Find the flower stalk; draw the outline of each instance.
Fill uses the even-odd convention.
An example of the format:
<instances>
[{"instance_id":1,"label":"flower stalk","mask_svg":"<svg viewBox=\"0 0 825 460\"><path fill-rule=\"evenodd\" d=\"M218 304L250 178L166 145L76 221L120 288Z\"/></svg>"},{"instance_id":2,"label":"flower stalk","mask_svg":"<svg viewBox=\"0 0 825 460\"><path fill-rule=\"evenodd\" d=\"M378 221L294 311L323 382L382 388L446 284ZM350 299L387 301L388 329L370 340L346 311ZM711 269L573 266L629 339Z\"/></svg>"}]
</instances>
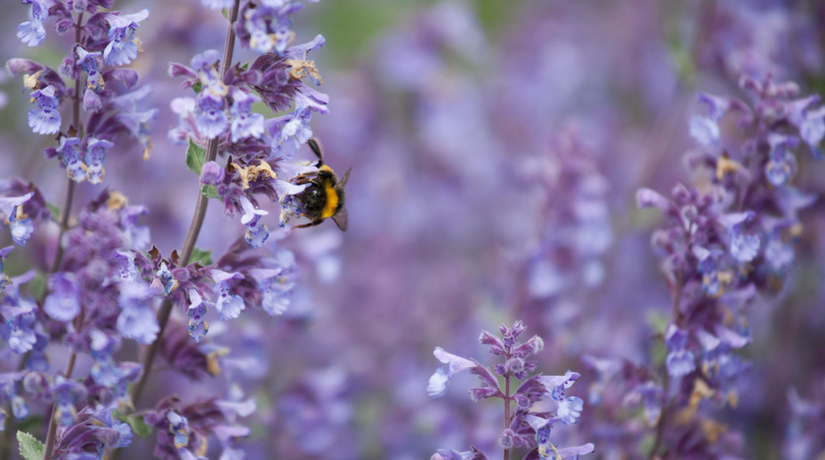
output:
<instances>
[{"instance_id":1,"label":"flower stalk","mask_svg":"<svg viewBox=\"0 0 825 460\"><path fill-rule=\"evenodd\" d=\"M143 371L139 380L132 388L131 397L132 403L137 406L146 385L164 333L168 324L173 306L171 300L165 299L162 303L158 313L157 320L160 328L157 338L147 349L143 362ZM198 182L198 191L196 204L190 225L184 240L180 255L183 265L188 263L203 224L209 199L201 192L201 184ZM235 0L230 12L225 44L221 66L221 79L225 76L231 64L233 58L235 42L234 24L237 20L240 0ZM214 161L217 156L219 138L215 137L208 142L206 162Z\"/></svg>"}]
</instances>

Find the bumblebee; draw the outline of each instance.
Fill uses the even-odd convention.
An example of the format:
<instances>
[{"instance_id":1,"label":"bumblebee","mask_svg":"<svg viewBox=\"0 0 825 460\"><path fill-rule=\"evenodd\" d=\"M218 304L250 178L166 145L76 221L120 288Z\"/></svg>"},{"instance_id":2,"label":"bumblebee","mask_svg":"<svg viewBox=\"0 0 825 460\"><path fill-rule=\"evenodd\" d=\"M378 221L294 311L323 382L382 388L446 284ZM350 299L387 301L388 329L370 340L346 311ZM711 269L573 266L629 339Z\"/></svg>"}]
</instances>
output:
<instances>
[{"instance_id":1,"label":"bumblebee","mask_svg":"<svg viewBox=\"0 0 825 460\"><path fill-rule=\"evenodd\" d=\"M314 137L309 139L307 143L317 157L317 172L304 173L292 179L291 182L296 185L309 184L302 192L294 196L291 204L299 217L306 217L310 219L310 223L295 226L294 228L301 228L319 225L327 218L331 218L342 231L346 231L348 226L348 215L345 206L346 194L344 188L347 182L351 169L347 170L342 179L339 180L335 172L323 162L323 152L319 141Z\"/></svg>"}]
</instances>

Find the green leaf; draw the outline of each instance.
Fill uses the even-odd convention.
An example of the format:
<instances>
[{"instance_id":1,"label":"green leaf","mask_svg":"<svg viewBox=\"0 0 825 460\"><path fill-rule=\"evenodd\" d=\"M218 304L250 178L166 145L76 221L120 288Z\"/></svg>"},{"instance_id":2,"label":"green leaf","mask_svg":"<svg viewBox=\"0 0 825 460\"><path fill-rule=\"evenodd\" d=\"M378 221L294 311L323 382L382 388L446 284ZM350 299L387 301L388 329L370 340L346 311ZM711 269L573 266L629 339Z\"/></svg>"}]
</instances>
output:
<instances>
[{"instance_id":1,"label":"green leaf","mask_svg":"<svg viewBox=\"0 0 825 460\"><path fill-rule=\"evenodd\" d=\"M59 207L51 203L46 202L46 205L52 216L56 221L60 218L61 212Z\"/></svg>"},{"instance_id":2,"label":"green leaf","mask_svg":"<svg viewBox=\"0 0 825 460\"><path fill-rule=\"evenodd\" d=\"M202 188L202 194L208 198L216 199L220 199L220 197L217 192L217 187L213 185L203 185Z\"/></svg>"},{"instance_id":3,"label":"green leaf","mask_svg":"<svg viewBox=\"0 0 825 460\"><path fill-rule=\"evenodd\" d=\"M121 414L120 412L114 411L112 415L113 417L122 422L129 424L133 433L139 437L146 437L152 433L152 427L145 423L142 416L136 414L128 415Z\"/></svg>"},{"instance_id":4,"label":"green leaf","mask_svg":"<svg viewBox=\"0 0 825 460\"><path fill-rule=\"evenodd\" d=\"M198 262L202 265L211 265L212 263L211 251L203 250L195 247L190 257L189 263L193 263Z\"/></svg>"},{"instance_id":5,"label":"green leaf","mask_svg":"<svg viewBox=\"0 0 825 460\"><path fill-rule=\"evenodd\" d=\"M230 17L230 10L228 9L222 9L221 12L222 16L227 19L231 18Z\"/></svg>"},{"instance_id":6,"label":"green leaf","mask_svg":"<svg viewBox=\"0 0 825 460\"><path fill-rule=\"evenodd\" d=\"M192 88L196 94L200 94L202 90L202 83L199 81L192 86Z\"/></svg>"},{"instance_id":7,"label":"green leaf","mask_svg":"<svg viewBox=\"0 0 825 460\"><path fill-rule=\"evenodd\" d=\"M43 460L45 453L45 446L33 436L31 434L21 431L17 431L17 438L19 446L20 455L26 460Z\"/></svg>"},{"instance_id":8,"label":"green leaf","mask_svg":"<svg viewBox=\"0 0 825 460\"><path fill-rule=\"evenodd\" d=\"M185 159L187 168L191 171L200 176L202 168L205 162L206 154L206 150L190 139L189 144L186 151L186 155Z\"/></svg>"}]
</instances>

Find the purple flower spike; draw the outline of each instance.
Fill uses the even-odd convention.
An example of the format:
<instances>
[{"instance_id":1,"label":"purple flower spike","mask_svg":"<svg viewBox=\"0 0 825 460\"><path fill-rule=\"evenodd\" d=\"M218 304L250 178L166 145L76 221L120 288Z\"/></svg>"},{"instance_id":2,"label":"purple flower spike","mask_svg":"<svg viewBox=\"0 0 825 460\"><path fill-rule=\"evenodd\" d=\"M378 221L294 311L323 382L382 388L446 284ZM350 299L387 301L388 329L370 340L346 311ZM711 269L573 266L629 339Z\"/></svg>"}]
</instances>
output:
<instances>
[{"instance_id":1,"label":"purple flower spike","mask_svg":"<svg viewBox=\"0 0 825 460\"><path fill-rule=\"evenodd\" d=\"M34 91L31 96L36 102L39 108L29 111L28 116L28 123L33 132L40 134L55 134L60 130L61 122L61 118L60 113L56 110L59 103L58 99L55 95L55 88L52 86L48 86L41 90Z\"/></svg>"},{"instance_id":2,"label":"purple flower spike","mask_svg":"<svg viewBox=\"0 0 825 460\"><path fill-rule=\"evenodd\" d=\"M72 321L79 314L81 309L80 296L80 288L73 273L61 273L53 274L49 279L49 289L50 293L45 299L43 308L46 314L57 321L66 322Z\"/></svg>"}]
</instances>

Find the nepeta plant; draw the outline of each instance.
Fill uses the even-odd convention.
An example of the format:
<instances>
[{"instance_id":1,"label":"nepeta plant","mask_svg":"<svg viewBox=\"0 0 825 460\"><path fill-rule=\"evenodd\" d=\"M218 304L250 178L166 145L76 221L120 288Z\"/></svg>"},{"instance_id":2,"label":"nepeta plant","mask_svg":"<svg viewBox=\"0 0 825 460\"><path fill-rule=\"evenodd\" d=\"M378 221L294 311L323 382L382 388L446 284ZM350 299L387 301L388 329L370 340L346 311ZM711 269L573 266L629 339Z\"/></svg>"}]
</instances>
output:
<instances>
[{"instance_id":1,"label":"nepeta plant","mask_svg":"<svg viewBox=\"0 0 825 460\"><path fill-rule=\"evenodd\" d=\"M75 37L68 55L56 68L26 59L13 59L6 64L11 75L20 76L33 104L27 122L34 133L52 136L55 144L44 149L47 158L57 158L69 179L62 209L48 205L36 185L20 179L0 180L0 215L8 221L14 242L22 247L40 227L60 219L53 262L16 277L0 278L0 335L20 360L19 371L0 375L0 427L11 433L18 422L30 416L32 402L47 408L45 433L19 434L21 454L27 459L101 458L108 452L129 446L134 435L146 436L157 427L156 457L170 459L203 457L210 437L219 440L224 460L244 457L235 440L251 433L238 419L254 413L256 405L233 379L242 366L232 362L228 350L207 339L213 315L225 321L237 318L246 310L259 308L275 317L288 307L294 258L287 250L271 254L258 251L270 234L258 205L261 196L282 204L287 196L299 195L307 185L292 183L295 176L316 170L315 166L289 163L297 151L313 134L309 124L313 113L327 113L327 97L302 81L306 78L319 85L322 78L307 54L325 44L320 35L307 44L295 45L290 16L302 8L302 3L288 0L203 0L205 7L223 10L229 21L224 51L207 50L193 57L188 65L170 64L169 75L184 78L180 88L191 95L173 99L170 107L178 116L178 125L169 132L170 139L187 146L185 164L200 177L198 200L182 248L164 256L153 244L149 229L137 221L148 209L130 204L121 193L105 187L70 220L76 183L105 184L105 154L126 151L128 137L141 144L145 161L153 145L148 126L160 111L139 109L151 87L138 85L139 72L123 67L138 58L143 46L136 33L150 11L124 12L114 10L115 0L23 0L30 8L30 20L19 25L17 37L33 48L46 40L46 23L52 20L56 33ZM158 354L193 382L222 375L230 391L205 400L186 400L186 395L170 395L153 408L141 408L140 400ZM220 200L227 217L240 214L245 234L213 263L211 253L195 248L209 198ZM140 363L121 359L124 340L147 346ZM70 350L65 370L53 372L47 358L60 345ZM235 40L259 54L251 63L234 62ZM88 376L74 376L77 356L86 355L93 362ZM261 100L271 111L287 113L270 119L252 105ZM0 249L0 270L12 249ZM11 438L6 436L3 457L7 456ZM291 213L284 211L279 222L282 227Z\"/></svg>"},{"instance_id":2,"label":"nepeta plant","mask_svg":"<svg viewBox=\"0 0 825 460\"><path fill-rule=\"evenodd\" d=\"M798 213L815 199L790 183L799 163L794 152L802 140L816 159L821 158L819 145L825 135L825 110L813 107L819 96L797 98L800 89L793 83L776 84L770 74L761 82L745 76L738 83L752 97L752 104L734 98L703 94L698 99L708 107L708 116L693 116L689 130L701 149L688 155L689 164L696 170L708 169L711 181L690 187L679 184L672 190L671 200L648 188L637 193L639 206L660 208L667 218L668 226L653 233L652 243L662 256L660 267L672 296L671 314L657 337L664 344L663 361L647 367L611 359L588 358L599 377L590 402L619 403L641 404L645 420L654 431L628 430L628 436L650 439L647 447L637 451L635 458L716 458L737 453L741 446L739 435L718 420L713 410L738 405L740 385L749 372L749 364L735 352L752 341L747 312L760 294L779 291L795 257L793 245L802 231ZM725 117L731 118L741 137L723 136L719 123ZM625 396L613 394L619 381L624 385ZM611 447L627 453L627 445Z\"/></svg>"},{"instance_id":3,"label":"nepeta plant","mask_svg":"<svg viewBox=\"0 0 825 460\"><path fill-rule=\"evenodd\" d=\"M532 449L526 454L525 459L576 460L579 455L593 452L595 446L591 443L574 447L558 448L550 441L550 434L555 424L572 425L577 422L583 408L583 399L573 396L565 397L565 392L581 375L571 371L559 376L529 375L536 370L537 362L524 359L539 352L544 348L544 342L539 336L534 336L523 343L518 342L526 329L522 322L516 321L511 329L503 325L499 325L500 338L482 330L479 342L490 347L489 352L502 358L503 362L495 365L492 371L476 361L451 354L438 347L434 351L435 357L449 368L439 368L430 379L427 391L430 397L441 397L446 394L450 380L458 373L468 371L479 378L480 386L470 389L470 397L477 402L485 399L498 398L504 402L504 429L498 437L498 443L504 450L503 459L510 459L510 450L518 448ZM481 460L489 458L474 446L470 451L440 450L432 456L432 460ZM500 385L498 377L503 377L504 389ZM514 388L518 380L518 387Z\"/></svg>"}]
</instances>

